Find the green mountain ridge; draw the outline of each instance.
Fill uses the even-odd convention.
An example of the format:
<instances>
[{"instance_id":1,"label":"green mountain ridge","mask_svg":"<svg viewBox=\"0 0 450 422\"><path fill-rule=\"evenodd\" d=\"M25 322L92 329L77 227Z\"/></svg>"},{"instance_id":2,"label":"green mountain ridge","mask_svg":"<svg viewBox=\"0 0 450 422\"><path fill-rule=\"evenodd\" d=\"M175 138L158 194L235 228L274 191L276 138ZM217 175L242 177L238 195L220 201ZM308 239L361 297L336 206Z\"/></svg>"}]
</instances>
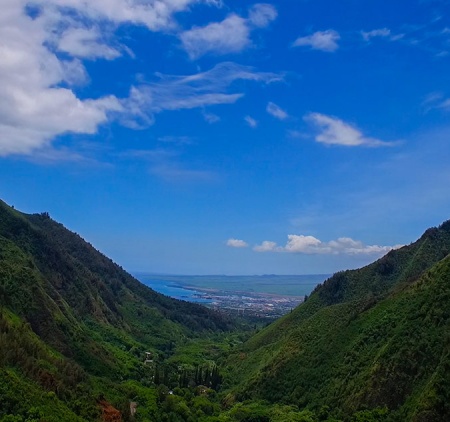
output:
<instances>
[{"instance_id":1,"label":"green mountain ridge","mask_svg":"<svg viewBox=\"0 0 450 422\"><path fill-rule=\"evenodd\" d=\"M355 412L368 408L387 407L393 420L429 421L448 420L450 409L447 402L450 392L450 263L450 221L437 228L429 229L417 242L390 253L363 269L339 272L317 287L306 302L250 339L242 349L240 357L233 355L230 369L236 382L235 395L240 400L251 398L296 405L316 411L328 406L336 417L347 419Z\"/></svg>"},{"instance_id":2,"label":"green mountain ridge","mask_svg":"<svg viewBox=\"0 0 450 422\"><path fill-rule=\"evenodd\" d=\"M84 397L82 406L91 410L96 407L94 397L102 394L102 388L92 384L93 377L99 377L98 384L120 382L127 379L139 380L148 376L142 362L144 354L147 350L155 356L170 357L176 347L215 333L229 332L235 326L231 320L204 307L164 296L143 285L77 235L51 219L47 213L28 215L18 212L0 201L0 325L1 329L0 356L0 378L8 388L0 389L0 399L3 405L0 409L0 416L8 414L6 403L10 403L10 411L18 410L14 395L10 394L11 384L23 385L24 395L40 395L41 389L52 392L65 391L56 397L71 401L73 397ZM78 391L80 383L86 391ZM75 420L71 415L64 420Z\"/></svg>"}]
</instances>

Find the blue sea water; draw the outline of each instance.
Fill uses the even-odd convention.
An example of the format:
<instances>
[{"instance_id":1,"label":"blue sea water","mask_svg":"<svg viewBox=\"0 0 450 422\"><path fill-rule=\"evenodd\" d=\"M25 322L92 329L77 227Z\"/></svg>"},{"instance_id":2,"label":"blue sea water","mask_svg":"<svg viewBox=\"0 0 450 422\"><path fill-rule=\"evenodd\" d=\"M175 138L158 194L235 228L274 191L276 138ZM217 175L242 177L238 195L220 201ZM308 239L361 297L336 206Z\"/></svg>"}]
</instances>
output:
<instances>
[{"instance_id":1,"label":"blue sea water","mask_svg":"<svg viewBox=\"0 0 450 422\"><path fill-rule=\"evenodd\" d=\"M158 276L153 276L142 274L136 274L135 277L144 284L151 288L159 293L169 296L176 299L199 303L210 303L213 301L211 299L207 299L202 297L203 293L199 291L188 289L186 289L172 281L158 279Z\"/></svg>"}]
</instances>

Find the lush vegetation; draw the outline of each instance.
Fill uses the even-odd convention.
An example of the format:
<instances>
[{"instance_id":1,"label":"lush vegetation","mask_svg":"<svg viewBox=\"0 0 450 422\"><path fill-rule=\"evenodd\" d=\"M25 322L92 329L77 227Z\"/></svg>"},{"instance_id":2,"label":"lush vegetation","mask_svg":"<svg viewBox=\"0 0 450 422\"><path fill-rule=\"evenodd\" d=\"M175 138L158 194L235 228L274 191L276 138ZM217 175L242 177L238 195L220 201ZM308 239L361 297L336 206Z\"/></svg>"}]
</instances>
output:
<instances>
[{"instance_id":1,"label":"lush vegetation","mask_svg":"<svg viewBox=\"0 0 450 422\"><path fill-rule=\"evenodd\" d=\"M290 314L276 322L250 339L238 354L233 354L229 361L229 369L233 375L235 400L263 399L273 403L293 404L320 414L328 406L329 416L346 420L356 413L369 409L385 408L387 413L383 420L448 420L450 409L445 401L450 391L450 263L450 223L446 222L439 228L429 230L414 244L392 252L373 264L359 270L337 273L316 289L307 301Z\"/></svg>"},{"instance_id":2,"label":"lush vegetation","mask_svg":"<svg viewBox=\"0 0 450 422\"><path fill-rule=\"evenodd\" d=\"M76 420L75 414L87 420L95 420L109 401L126 415L129 394L126 382L133 381L152 391L163 381L171 387L179 385L178 378L182 373L185 385L193 376L192 386L200 382L217 386L220 376L214 360L240 338L235 322L202 306L175 300L161 295L144 286L78 236L51 219L48 214L25 215L0 202L0 402L0 418L13 415L24 420L32 420L42 413L47 420L53 413L48 410L54 408L55 419ZM206 376L206 368L210 368L213 374Z\"/></svg>"},{"instance_id":3,"label":"lush vegetation","mask_svg":"<svg viewBox=\"0 0 450 422\"><path fill-rule=\"evenodd\" d=\"M286 316L264 328L252 331L204 307L174 300L158 294L140 283L76 235L51 219L48 214L25 215L0 202L0 421L154 421L159 422L266 421L270 422L305 421L448 421L450 415L450 222L429 230L415 243L392 252L365 268L337 273L315 289L306 302Z\"/></svg>"}]
</instances>

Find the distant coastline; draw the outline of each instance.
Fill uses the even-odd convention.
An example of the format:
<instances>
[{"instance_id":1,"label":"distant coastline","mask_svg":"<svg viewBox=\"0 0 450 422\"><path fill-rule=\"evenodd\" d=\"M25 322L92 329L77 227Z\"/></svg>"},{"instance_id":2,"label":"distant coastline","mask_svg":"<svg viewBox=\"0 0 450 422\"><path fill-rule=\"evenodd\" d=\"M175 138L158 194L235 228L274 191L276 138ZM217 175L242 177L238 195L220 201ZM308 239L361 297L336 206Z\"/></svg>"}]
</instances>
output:
<instances>
[{"instance_id":1,"label":"distant coastline","mask_svg":"<svg viewBox=\"0 0 450 422\"><path fill-rule=\"evenodd\" d=\"M135 277L148 286L161 293L174 298L196 302L208 302L208 300L203 298L204 295L217 293L261 295L275 297L286 297L299 298L310 294L313 289L329 277L329 274L298 275L272 275L242 276L212 275L178 275L158 274L139 272L135 272Z\"/></svg>"}]
</instances>

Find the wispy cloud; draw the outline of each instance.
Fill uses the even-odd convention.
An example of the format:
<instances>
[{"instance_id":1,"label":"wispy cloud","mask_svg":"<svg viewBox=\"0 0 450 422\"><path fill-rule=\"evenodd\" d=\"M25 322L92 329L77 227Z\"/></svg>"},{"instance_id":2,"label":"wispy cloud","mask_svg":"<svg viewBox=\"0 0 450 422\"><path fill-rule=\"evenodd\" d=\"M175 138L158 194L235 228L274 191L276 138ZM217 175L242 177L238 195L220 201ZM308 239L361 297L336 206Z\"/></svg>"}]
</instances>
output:
<instances>
[{"instance_id":1,"label":"wispy cloud","mask_svg":"<svg viewBox=\"0 0 450 422\"><path fill-rule=\"evenodd\" d=\"M263 241L260 245L256 245L253 249L254 251L259 252L281 252L282 248L278 246L277 246L276 242L270 241Z\"/></svg>"},{"instance_id":2,"label":"wispy cloud","mask_svg":"<svg viewBox=\"0 0 450 422\"><path fill-rule=\"evenodd\" d=\"M446 98L442 92L433 92L428 94L422 104L424 108L425 112L427 112L433 109L439 109L447 111L450 111L450 98Z\"/></svg>"},{"instance_id":3,"label":"wispy cloud","mask_svg":"<svg viewBox=\"0 0 450 422\"><path fill-rule=\"evenodd\" d=\"M210 123L211 124L219 122L221 120L219 116L213 113L203 112L203 116L206 122Z\"/></svg>"},{"instance_id":4,"label":"wispy cloud","mask_svg":"<svg viewBox=\"0 0 450 422\"><path fill-rule=\"evenodd\" d=\"M252 117L247 115L247 116L244 117L245 122L252 128L256 128L258 126L258 122L253 118Z\"/></svg>"},{"instance_id":5,"label":"wispy cloud","mask_svg":"<svg viewBox=\"0 0 450 422\"><path fill-rule=\"evenodd\" d=\"M340 38L340 34L334 30L330 29L325 31L318 31L308 36L300 37L295 40L293 44L294 48L295 47L305 46L315 50L320 50L326 52L332 52L336 51L339 47L338 42Z\"/></svg>"},{"instance_id":6,"label":"wispy cloud","mask_svg":"<svg viewBox=\"0 0 450 422\"><path fill-rule=\"evenodd\" d=\"M230 247L237 248L243 248L248 247L248 243L242 240L233 238L231 238L227 240L226 245Z\"/></svg>"},{"instance_id":7,"label":"wispy cloud","mask_svg":"<svg viewBox=\"0 0 450 422\"><path fill-rule=\"evenodd\" d=\"M289 117L288 113L281 108L273 102L269 102L267 105L266 109L267 113L280 120L284 120L288 118Z\"/></svg>"},{"instance_id":8,"label":"wispy cloud","mask_svg":"<svg viewBox=\"0 0 450 422\"><path fill-rule=\"evenodd\" d=\"M405 24L395 30L384 27L375 29L368 31L361 31L360 34L365 42L370 43L373 39L377 38L392 42L399 42L406 46L417 48L432 54L437 57L446 57L449 53L449 36L450 32L444 24L442 16L434 17L431 21L421 24L409 25Z\"/></svg>"},{"instance_id":9,"label":"wispy cloud","mask_svg":"<svg viewBox=\"0 0 450 422\"><path fill-rule=\"evenodd\" d=\"M262 3L253 5L249 10L248 20L252 25L256 27L263 28L267 26L271 22L276 19L277 15L277 11L273 5Z\"/></svg>"},{"instance_id":10,"label":"wispy cloud","mask_svg":"<svg viewBox=\"0 0 450 422\"><path fill-rule=\"evenodd\" d=\"M90 59L101 58L112 60L122 55L119 49L113 47L106 42L102 40L102 34L98 28L69 28L62 33L57 43L58 50L69 54L75 57L86 58Z\"/></svg>"},{"instance_id":11,"label":"wispy cloud","mask_svg":"<svg viewBox=\"0 0 450 422\"><path fill-rule=\"evenodd\" d=\"M243 66L230 62L223 62L207 71L185 76L156 74L157 80L133 88L128 99L123 101L125 110L129 110L133 121L135 116L144 115L150 124L153 120L153 114L168 110L175 110L201 108L211 105L226 104L233 104L245 95L241 92L229 92L234 82L240 80L257 82L266 84L281 80L284 76L268 72L257 72L252 67Z\"/></svg>"},{"instance_id":12,"label":"wispy cloud","mask_svg":"<svg viewBox=\"0 0 450 422\"><path fill-rule=\"evenodd\" d=\"M293 139L306 139L310 138L310 135L307 133L302 131L296 130L294 130L290 129L292 130L287 130L286 135L287 133L287 136Z\"/></svg>"},{"instance_id":13,"label":"wispy cloud","mask_svg":"<svg viewBox=\"0 0 450 422\"><path fill-rule=\"evenodd\" d=\"M97 160L93 155L91 151L87 151L82 148L78 150L65 147L55 148L51 146L38 149L31 155L30 155L25 159L36 164L45 165L45 166L63 163L75 163L78 165L101 168L111 167L111 164Z\"/></svg>"},{"instance_id":14,"label":"wispy cloud","mask_svg":"<svg viewBox=\"0 0 450 422\"><path fill-rule=\"evenodd\" d=\"M184 48L191 59L196 59L206 54L211 53L218 55L241 52L251 45L250 34L253 29L266 27L277 15L276 9L272 6L268 4L256 4L250 8L249 17L245 18L233 13L228 16L221 22L214 22L202 27L194 27L191 29L180 33L179 37Z\"/></svg>"},{"instance_id":15,"label":"wispy cloud","mask_svg":"<svg viewBox=\"0 0 450 422\"><path fill-rule=\"evenodd\" d=\"M391 37L391 30L387 28L379 28L381 29L376 29L369 31L361 31L362 36L365 41L369 41L373 38L377 37L386 38Z\"/></svg>"},{"instance_id":16,"label":"wispy cloud","mask_svg":"<svg viewBox=\"0 0 450 422\"><path fill-rule=\"evenodd\" d=\"M312 236L298 235L288 235L288 240L285 246L278 246L275 242L269 241L265 241L253 248L257 252L281 252L305 254L329 254L336 255L340 254L349 255L381 255L386 253L393 249L401 247L402 245L389 246L367 245L360 241L354 240L348 237L343 237L328 242L324 242Z\"/></svg>"},{"instance_id":17,"label":"wispy cloud","mask_svg":"<svg viewBox=\"0 0 450 422\"><path fill-rule=\"evenodd\" d=\"M214 182L219 177L216 173L212 171L199 168L193 168L189 165L183 163L181 151L176 149L157 148L146 150L129 150L120 153L119 157L125 160L130 159L134 160L139 159L147 164L150 173L166 182L180 184L204 182Z\"/></svg>"},{"instance_id":18,"label":"wispy cloud","mask_svg":"<svg viewBox=\"0 0 450 422\"><path fill-rule=\"evenodd\" d=\"M450 98L445 98L447 99L443 99L438 105L438 108L444 109L446 110L450 110Z\"/></svg>"},{"instance_id":19,"label":"wispy cloud","mask_svg":"<svg viewBox=\"0 0 450 422\"><path fill-rule=\"evenodd\" d=\"M351 147L360 146L369 146L373 147L382 146L392 146L394 143L385 142L375 138L367 137L358 129L338 118L318 113L310 113L303 117L308 122L312 124L317 129L317 133L315 136L315 140L320 143L331 145L339 145Z\"/></svg>"}]
</instances>

